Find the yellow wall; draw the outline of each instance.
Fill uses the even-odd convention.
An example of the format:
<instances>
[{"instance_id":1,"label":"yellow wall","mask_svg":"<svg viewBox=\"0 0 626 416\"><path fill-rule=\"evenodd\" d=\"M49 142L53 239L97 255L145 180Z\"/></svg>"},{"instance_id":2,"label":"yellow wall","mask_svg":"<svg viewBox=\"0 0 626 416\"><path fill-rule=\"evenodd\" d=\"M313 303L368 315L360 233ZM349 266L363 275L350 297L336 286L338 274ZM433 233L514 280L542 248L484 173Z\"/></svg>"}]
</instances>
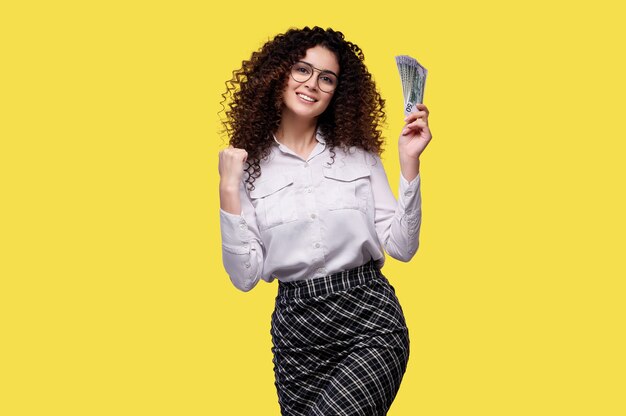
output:
<instances>
[{"instance_id":1,"label":"yellow wall","mask_svg":"<svg viewBox=\"0 0 626 416\"><path fill-rule=\"evenodd\" d=\"M383 271L396 288L410 327L412 350L406 377L389 415L625 415L624 268L624 111L623 12L611 1L582 2L517 1L450 2L254 2L18 2L0 5L0 209L0 415L278 415L271 360L269 324L277 284L260 283L251 293L237 292L222 267L220 249L217 152L225 146L218 134L221 93L232 70L271 37L293 26L318 25L339 30L364 50L367 64L387 102L388 120L384 161L395 194L398 184L397 138L402 126L402 92L393 56L404 53L416 57L429 71L425 92L434 137L422 157L423 222L420 251L408 265L389 258Z\"/></svg>"}]
</instances>

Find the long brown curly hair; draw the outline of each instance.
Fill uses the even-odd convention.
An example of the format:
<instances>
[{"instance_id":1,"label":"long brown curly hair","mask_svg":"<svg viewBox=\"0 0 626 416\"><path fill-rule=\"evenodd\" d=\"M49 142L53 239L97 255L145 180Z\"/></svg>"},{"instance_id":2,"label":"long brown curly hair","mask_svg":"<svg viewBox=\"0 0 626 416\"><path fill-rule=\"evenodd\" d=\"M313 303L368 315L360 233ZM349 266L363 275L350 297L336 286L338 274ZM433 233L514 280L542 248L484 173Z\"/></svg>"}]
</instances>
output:
<instances>
[{"instance_id":1,"label":"long brown curly hair","mask_svg":"<svg viewBox=\"0 0 626 416\"><path fill-rule=\"evenodd\" d=\"M325 30L317 26L311 28L307 26L302 29L289 29L286 33L277 35L252 54L251 59L242 61L241 68L234 70L232 79L226 81L226 92L222 94L221 109L218 114L226 110L224 103L228 103L223 133L228 134L232 146L246 150L248 154L245 170L249 187L254 190L253 181L261 175L260 160L269 156L273 140L272 134L279 126L283 107L282 92L286 86L291 66L306 55L307 50L316 46L323 46L336 54L341 72L338 85L327 108L318 118L318 129L322 133L334 161L336 145L345 150L353 146L381 155L383 142L380 126L385 122L384 101L377 90L371 75L364 64L364 54L357 45L345 40L343 33L329 28Z\"/></svg>"}]
</instances>

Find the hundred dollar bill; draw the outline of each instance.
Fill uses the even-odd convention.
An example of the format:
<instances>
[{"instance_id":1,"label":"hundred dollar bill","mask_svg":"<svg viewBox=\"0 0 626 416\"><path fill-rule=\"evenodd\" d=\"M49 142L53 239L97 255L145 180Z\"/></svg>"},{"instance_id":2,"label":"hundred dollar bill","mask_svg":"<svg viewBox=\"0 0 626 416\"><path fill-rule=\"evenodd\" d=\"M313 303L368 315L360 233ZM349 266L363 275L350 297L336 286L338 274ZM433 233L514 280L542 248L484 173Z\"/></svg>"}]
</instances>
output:
<instances>
[{"instance_id":1,"label":"hundred dollar bill","mask_svg":"<svg viewBox=\"0 0 626 416\"><path fill-rule=\"evenodd\" d=\"M418 103L423 103L425 80L426 82L427 71L416 59L406 55L401 55L395 57L402 84L404 101L404 113L406 115L415 110Z\"/></svg>"}]
</instances>

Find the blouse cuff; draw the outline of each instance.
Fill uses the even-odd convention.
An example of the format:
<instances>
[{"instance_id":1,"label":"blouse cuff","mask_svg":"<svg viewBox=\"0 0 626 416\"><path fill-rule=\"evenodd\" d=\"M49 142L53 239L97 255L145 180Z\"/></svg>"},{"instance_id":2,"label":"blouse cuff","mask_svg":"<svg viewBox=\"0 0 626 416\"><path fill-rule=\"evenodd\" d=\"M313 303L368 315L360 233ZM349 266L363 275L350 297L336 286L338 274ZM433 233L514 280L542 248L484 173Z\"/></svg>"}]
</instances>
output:
<instances>
[{"instance_id":1,"label":"blouse cuff","mask_svg":"<svg viewBox=\"0 0 626 416\"><path fill-rule=\"evenodd\" d=\"M402 212L408 214L406 215L421 213L421 177L419 173L410 183L400 172L400 182L398 196L398 203Z\"/></svg>"},{"instance_id":2,"label":"blouse cuff","mask_svg":"<svg viewBox=\"0 0 626 416\"><path fill-rule=\"evenodd\" d=\"M228 251L234 254L246 254L250 252L250 245L251 233L243 215L238 215L227 212L220 208L220 225L222 237L222 246Z\"/></svg>"}]
</instances>

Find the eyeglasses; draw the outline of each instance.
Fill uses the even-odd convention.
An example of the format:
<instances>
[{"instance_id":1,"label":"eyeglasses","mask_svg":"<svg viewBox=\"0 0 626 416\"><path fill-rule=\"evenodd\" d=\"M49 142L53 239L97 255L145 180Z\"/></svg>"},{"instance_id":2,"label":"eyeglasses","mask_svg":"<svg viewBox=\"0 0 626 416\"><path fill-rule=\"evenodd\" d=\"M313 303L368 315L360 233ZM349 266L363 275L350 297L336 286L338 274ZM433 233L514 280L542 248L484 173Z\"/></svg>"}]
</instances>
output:
<instances>
[{"instance_id":1,"label":"eyeglasses","mask_svg":"<svg viewBox=\"0 0 626 416\"><path fill-rule=\"evenodd\" d=\"M331 93L335 90L338 83L338 79L337 75L330 71L326 70L321 70L304 61L298 61L291 67L291 76L296 82L303 83L309 80L316 69L320 73L317 79L317 84L320 90L327 93Z\"/></svg>"}]
</instances>

